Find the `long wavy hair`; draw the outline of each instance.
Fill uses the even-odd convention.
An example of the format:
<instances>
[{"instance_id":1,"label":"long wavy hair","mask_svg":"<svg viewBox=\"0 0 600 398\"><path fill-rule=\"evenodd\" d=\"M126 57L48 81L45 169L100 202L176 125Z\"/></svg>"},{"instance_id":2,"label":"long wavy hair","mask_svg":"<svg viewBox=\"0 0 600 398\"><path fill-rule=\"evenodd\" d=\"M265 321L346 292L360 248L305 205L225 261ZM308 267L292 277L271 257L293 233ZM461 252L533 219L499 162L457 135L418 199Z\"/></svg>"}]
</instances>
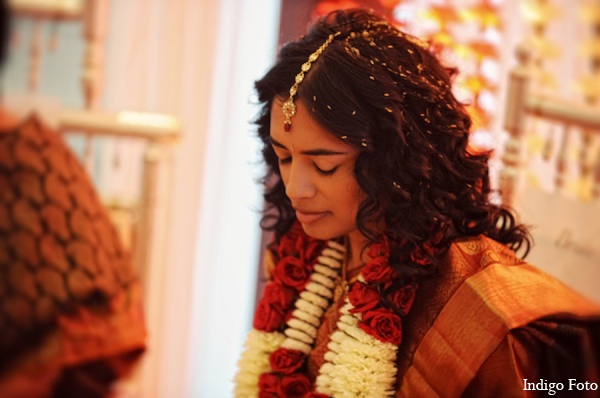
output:
<instances>
[{"instance_id":1,"label":"long wavy hair","mask_svg":"<svg viewBox=\"0 0 600 398\"><path fill-rule=\"evenodd\" d=\"M390 242L390 264L397 270L403 285L433 271L440 261L439 252L446 250L456 238L483 234L515 250L524 249L525 255L530 248L530 237L527 229L518 223L509 209L491 203L488 170L489 153L472 154L467 149L471 120L463 105L452 94L452 80L457 70L444 67L425 43L394 28L381 18L364 10L355 9L333 12L317 21L303 37L282 47L276 63L255 85L262 108L257 118L258 134L264 145L262 151L268 170L265 178L266 190L264 195L268 208L261 222L261 228L275 231L276 241L294 224L295 215L285 191L276 156L270 144L271 107L276 97L287 98L295 77L310 55L326 41L330 34L337 34L306 75L295 98L304 102L316 121L337 137L360 150L355 166L355 177L366 198L360 205L356 221L358 229L371 241L376 241L382 232ZM411 261L411 251L433 243L438 250L430 252L430 266L422 266ZM384 231L373 231L366 226L375 220L383 221Z\"/></svg>"}]
</instances>

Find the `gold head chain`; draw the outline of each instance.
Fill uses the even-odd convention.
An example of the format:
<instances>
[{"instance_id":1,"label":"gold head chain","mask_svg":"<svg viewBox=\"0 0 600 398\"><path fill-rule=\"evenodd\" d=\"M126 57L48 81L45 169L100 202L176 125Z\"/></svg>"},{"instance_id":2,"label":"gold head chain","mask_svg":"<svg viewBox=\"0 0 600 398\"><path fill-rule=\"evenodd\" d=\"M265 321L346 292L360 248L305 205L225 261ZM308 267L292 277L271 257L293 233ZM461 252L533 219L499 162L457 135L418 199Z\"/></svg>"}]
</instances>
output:
<instances>
[{"instance_id":1,"label":"gold head chain","mask_svg":"<svg viewBox=\"0 0 600 398\"><path fill-rule=\"evenodd\" d=\"M285 116L284 129L287 133L291 131L291 119L296 113L296 106L294 103L294 97L297 92L299 84L303 81L306 73L311 69L312 65L318 58L325 49L334 39L340 32L334 34L330 34L327 40L313 53L309 56L308 61L303 64L300 71L295 78L295 82L289 90L290 96L283 104L282 109Z\"/></svg>"}]
</instances>

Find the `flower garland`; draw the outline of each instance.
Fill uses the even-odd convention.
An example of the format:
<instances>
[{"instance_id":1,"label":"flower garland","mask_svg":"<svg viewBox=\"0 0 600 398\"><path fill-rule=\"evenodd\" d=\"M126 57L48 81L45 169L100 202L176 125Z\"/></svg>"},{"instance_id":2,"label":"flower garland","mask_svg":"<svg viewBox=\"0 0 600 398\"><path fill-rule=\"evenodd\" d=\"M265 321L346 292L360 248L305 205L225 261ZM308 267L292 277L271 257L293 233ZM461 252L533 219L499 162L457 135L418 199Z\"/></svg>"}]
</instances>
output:
<instances>
[{"instance_id":1,"label":"flower garland","mask_svg":"<svg viewBox=\"0 0 600 398\"><path fill-rule=\"evenodd\" d=\"M395 343L381 341L365 331L361 326L360 316L353 316L353 306L347 301L340 311L341 315L337 325L337 330L331 336L331 340L328 346L329 350L325 355L326 362L321 366L316 382L316 391L327 396L362 397L378 397L393 396L396 377L396 356L398 347Z\"/></svg>"},{"instance_id":2,"label":"flower garland","mask_svg":"<svg viewBox=\"0 0 600 398\"><path fill-rule=\"evenodd\" d=\"M334 241L322 242L306 236L297 222L289 232L282 237L274 254L278 260L273 272L273 280L268 283L256 311L252 330L248 335L246 349L239 362L235 393L235 397L292 397L319 398L333 396L389 396L394 394L397 350L402 340L402 317L409 312L415 297L416 286L410 285L386 294L397 275L388 263L389 247L386 239L369 247L370 261L365 265L357 282L352 285L342 308L336 331L332 334L314 388L305 372L307 359L314 344L323 314L331 304L334 289L339 278L345 251L342 245ZM420 252L415 251L410 260L425 258Z\"/></svg>"},{"instance_id":3,"label":"flower garland","mask_svg":"<svg viewBox=\"0 0 600 398\"><path fill-rule=\"evenodd\" d=\"M234 393L236 397L255 397L259 395L258 378L262 374L270 370L268 356L280 346L285 337L283 334L276 332L270 333L253 329L248 334L245 346L246 347L238 363L239 368L244 370L237 374L235 382L236 386Z\"/></svg>"}]
</instances>

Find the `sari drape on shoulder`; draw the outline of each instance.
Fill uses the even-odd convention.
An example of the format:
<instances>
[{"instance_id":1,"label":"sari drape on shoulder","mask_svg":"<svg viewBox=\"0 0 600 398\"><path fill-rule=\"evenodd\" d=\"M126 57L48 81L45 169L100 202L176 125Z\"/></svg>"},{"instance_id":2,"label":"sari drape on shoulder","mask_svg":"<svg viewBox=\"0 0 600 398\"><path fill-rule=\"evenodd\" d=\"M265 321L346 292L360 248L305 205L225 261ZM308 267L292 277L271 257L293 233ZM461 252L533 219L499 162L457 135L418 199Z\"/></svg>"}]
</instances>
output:
<instances>
[{"instance_id":1,"label":"sari drape on shoulder","mask_svg":"<svg viewBox=\"0 0 600 398\"><path fill-rule=\"evenodd\" d=\"M470 396L475 397L498 396L523 397L539 395L540 391L524 390L524 379L538 383L542 378L549 382L569 383L569 379L600 383L600 307L573 291L559 281L517 258L511 250L487 237L479 236L454 243L446 255L443 265L435 275L423 282L410 314L403 321L403 341L398 353L397 397L447 397ZM330 335L334 332L342 299L330 307L319 330L315 347L309 358L309 374L314 380L323 361ZM597 396L598 391L588 391L588 396Z\"/></svg>"}]
</instances>

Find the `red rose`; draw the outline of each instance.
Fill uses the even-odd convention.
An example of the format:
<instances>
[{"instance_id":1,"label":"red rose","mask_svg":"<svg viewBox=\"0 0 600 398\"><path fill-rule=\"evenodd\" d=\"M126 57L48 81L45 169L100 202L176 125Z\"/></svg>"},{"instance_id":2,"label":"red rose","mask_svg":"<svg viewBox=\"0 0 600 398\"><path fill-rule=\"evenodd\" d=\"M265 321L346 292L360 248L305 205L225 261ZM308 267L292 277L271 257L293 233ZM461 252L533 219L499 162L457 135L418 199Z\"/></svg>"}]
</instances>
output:
<instances>
[{"instance_id":1,"label":"red rose","mask_svg":"<svg viewBox=\"0 0 600 398\"><path fill-rule=\"evenodd\" d=\"M279 386L279 396L286 398L303 398L305 394L311 390L311 383L307 376L303 374L296 374L287 375L283 377Z\"/></svg>"},{"instance_id":2,"label":"red rose","mask_svg":"<svg viewBox=\"0 0 600 398\"><path fill-rule=\"evenodd\" d=\"M302 260L307 264L314 265L318 256L321 252L323 248L323 242L313 239L309 237L305 237L307 238L297 241L297 249L299 245L303 248L298 250Z\"/></svg>"},{"instance_id":3,"label":"red rose","mask_svg":"<svg viewBox=\"0 0 600 398\"><path fill-rule=\"evenodd\" d=\"M281 309L282 311L290 307L294 300L296 293L293 289L287 287L282 285L275 282L271 282L266 285L263 295L263 299L269 303Z\"/></svg>"},{"instance_id":4,"label":"red rose","mask_svg":"<svg viewBox=\"0 0 600 398\"><path fill-rule=\"evenodd\" d=\"M277 250L278 258L282 258L290 255L294 255L295 249L295 240L290 239L288 236L285 235L280 239L279 244Z\"/></svg>"},{"instance_id":5,"label":"red rose","mask_svg":"<svg viewBox=\"0 0 600 398\"><path fill-rule=\"evenodd\" d=\"M380 257L384 257L389 258L389 244L388 240L384 235L379 242L371 244L369 247L368 252L369 257L373 258Z\"/></svg>"},{"instance_id":6,"label":"red rose","mask_svg":"<svg viewBox=\"0 0 600 398\"><path fill-rule=\"evenodd\" d=\"M258 386L260 391L260 397L272 397L273 395L278 393L280 383L278 375L271 373L264 373L259 376Z\"/></svg>"},{"instance_id":7,"label":"red rose","mask_svg":"<svg viewBox=\"0 0 600 398\"><path fill-rule=\"evenodd\" d=\"M279 261L273 273L274 278L284 285L291 287L299 291L303 289L309 278L310 274L308 267L304 265L302 261L297 258L290 256L286 256Z\"/></svg>"},{"instance_id":8,"label":"red rose","mask_svg":"<svg viewBox=\"0 0 600 398\"><path fill-rule=\"evenodd\" d=\"M305 355L300 351L283 348L279 348L270 354L269 360L271 367L275 372L280 372L286 374L291 374L302 366Z\"/></svg>"},{"instance_id":9,"label":"red rose","mask_svg":"<svg viewBox=\"0 0 600 398\"><path fill-rule=\"evenodd\" d=\"M297 240L303 236L304 232L300 223L296 221L291 227L280 239L278 246L277 252L280 258L291 255L297 254L296 244Z\"/></svg>"},{"instance_id":10,"label":"red rose","mask_svg":"<svg viewBox=\"0 0 600 398\"><path fill-rule=\"evenodd\" d=\"M398 345L401 343L402 337L402 331L401 318L390 310L383 308L382 308L362 313L362 322L359 323L359 327L367 333L372 336L383 342L389 342Z\"/></svg>"},{"instance_id":11,"label":"red rose","mask_svg":"<svg viewBox=\"0 0 600 398\"><path fill-rule=\"evenodd\" d=\"M390 280L393 276L394 272L390 266L389 266L387 258L383 257L376 257L369 261L365 266L362 271L362 275L366 282L382 283Z\"/></svg>"},{"instance_id":12,"label":"red rose","mask_svg":"<svg viewBox=\"0 0 600 398\"><path fill-rule=\"evenodd\" d=\"M419 247L414 250L411 254L411 261L417 264L422 265L427 265L431 263L430 258L434 256L436 252L436 248L430 242L426 242ZM439 233L435 239L438 240Z\"/></svg>"},{"instance_id":13,"label":"red rose","mask_svg":"<svg viewBox=\"0 0 600 398\"><path fill-rule=\"evenodd\" d=\"M392 304L394 305L401 316L408 314L413 304L416 294L416 286L411 285L407 285L402 288L395 291L388 295L387 297Z\"/></svg>"},{"instance_id":14,"label":"red rose","mask_svg":"<svg viewBox=\"0 0 600 398\"><path fill-rule=\"evenodd\" d=\"M431 263L430 259L426 256L425 252L419 248L414 250L411 254L410 258L412 262L421 265L427 265Z\"/></svg>"},{"instance_id":15,"label":"red rose","mask_svg":"<svg viewBox=\"0 0 600 398\"><path fill-rule=\"evenodd\" d=\"M353 313L358 312L362 313L368 310L373 309L379 305L380 301L380 296L378 292L375 288L360 282L358 282L353 284L348 296L349 301L355 307L350 311Z\"/></svg>"},{"instance_id":16,"label":"red rose","mask_svg":"<svg viewBox=\"0 0 600 398\"><path fill-rule=\"evenodd\" d=\"M323 248L324 242L310 237L305 233L300 223L299 222L295 222L288 232L282 236L278 244L277 253L280 259L289 256L293 256L302 260L306 264L313 264Z\"/></svg>"},{"instance_id":17,"label":"red rose","mask_svg":"<svg viewBox=\"0 0 600 398\"><path fill-rule=\"evenodd\" d=\"M257 307L254 318L253 325L255 329L267 332L271 332L277 330L281 327L283 320L283 315L279 309L270 304L263 297L260 301Z\"/></svg>"},{"instance_id":18,"label":"red rose","mask_svg":"<svg viewBox=\"0 0 600 398\"><path fill-rule=\"evenodd\" d=\"M306 398L330 398L330 396L325 394L313 392L309 392L303 397Z\"/></svg>"}]
</instances>

